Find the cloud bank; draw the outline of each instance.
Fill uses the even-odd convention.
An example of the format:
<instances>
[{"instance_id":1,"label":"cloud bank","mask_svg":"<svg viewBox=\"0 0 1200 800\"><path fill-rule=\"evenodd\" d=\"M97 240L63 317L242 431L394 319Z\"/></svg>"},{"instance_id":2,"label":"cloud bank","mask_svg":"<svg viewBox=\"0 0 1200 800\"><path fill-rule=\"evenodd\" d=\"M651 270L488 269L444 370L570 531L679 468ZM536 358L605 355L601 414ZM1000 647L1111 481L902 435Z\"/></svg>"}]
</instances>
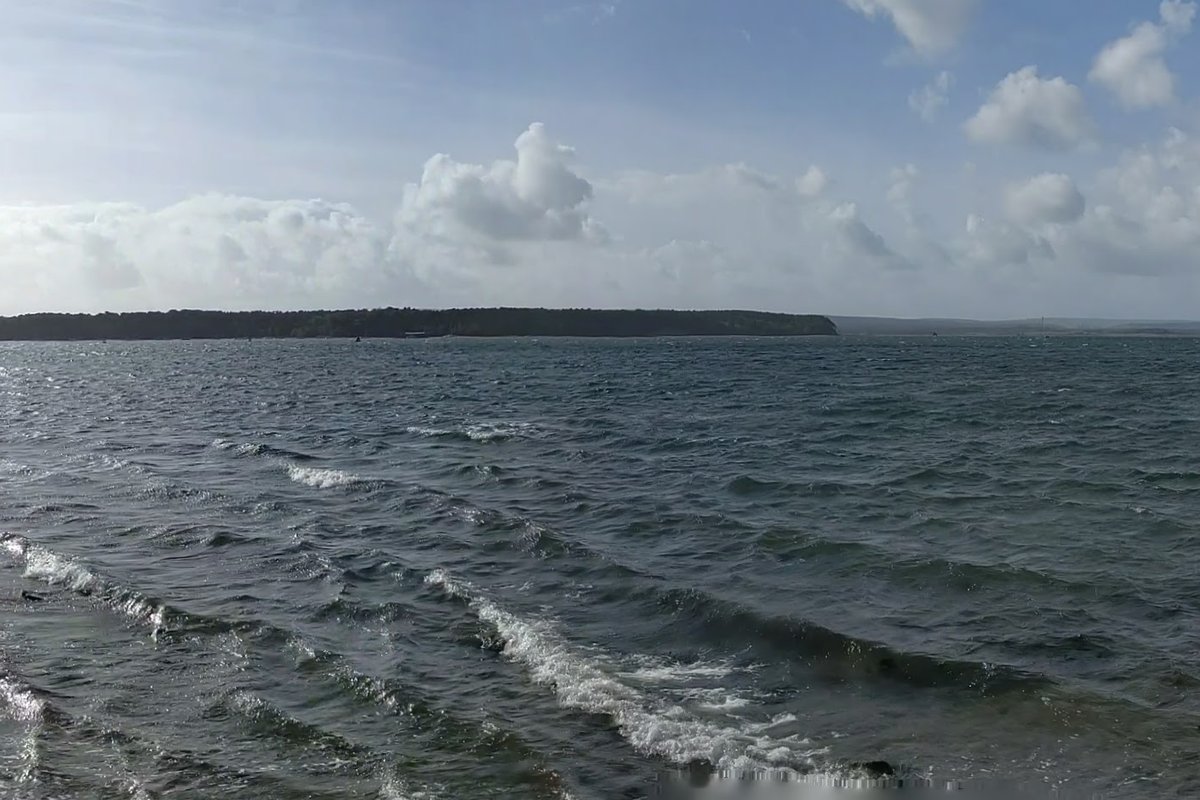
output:
<instances>
[{"instance_id":1,"label":"cloud bank","mask_svg":"<svg viewBox=\"0 0 1200 800\"><path fill-rule=\"evenodd\" d=\"M155 209L124 203L0 207L0 312L120 310L187 307L244 309L424 305L515 305L729 307L841 313L1021 315L1049 307L1055 313L1112 313L1137 297L1156 303L1194 296L1200 248L1200 138L1171 127L1157 144L1127 150L1083 185L1066 172L1044 172L994 185L971 203L952 226L928 207L925 171L908 163L879 176L879 195L846 196L825 168L814 164L792 175L733 162L675 174L641 170L589 175L577 162L577 155L536 122L515 139L513 157L473 165L444 154L428 158L417 180L399 189L396 210L390 221L372 219L347 204L315 199L266 199L209 193ZM1024 119L1022 108L1073 94L1068 84L1042 81L1032 69L1016 79L1031 82L1033 93L1014 105L1003 91L990 101ZM1059 141L1074 141L1084 128L1053 115L1039 119ZM1007 118L998 128L1021 142L1023 125Z\"/></svg>"}]
</instances>

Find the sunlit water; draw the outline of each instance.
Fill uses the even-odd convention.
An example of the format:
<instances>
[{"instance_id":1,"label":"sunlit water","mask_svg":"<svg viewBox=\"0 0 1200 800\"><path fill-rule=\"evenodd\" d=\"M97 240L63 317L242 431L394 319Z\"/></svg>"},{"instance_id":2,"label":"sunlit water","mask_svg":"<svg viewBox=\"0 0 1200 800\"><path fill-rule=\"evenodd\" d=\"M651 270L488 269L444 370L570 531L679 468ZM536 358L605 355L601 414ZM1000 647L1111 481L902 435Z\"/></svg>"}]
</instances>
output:
<instances>
[{"instance_id":1,"label":"sunlit water","mask_svg":"<svg viewBox=\"0 0 1200 800\"><path fill-rule=\"evenodd\" d=\"M851 762L886 759L907 774L949 779L1016 778L1127 797L1189 796L1200 777L1200 370L1200 341L1151 339L940 339L294 342L8 344L0 351L0 794L13 797L608 798L641 796L663 769L701 759L720 766L838 772Z\"/></svg>"}]
</instances>

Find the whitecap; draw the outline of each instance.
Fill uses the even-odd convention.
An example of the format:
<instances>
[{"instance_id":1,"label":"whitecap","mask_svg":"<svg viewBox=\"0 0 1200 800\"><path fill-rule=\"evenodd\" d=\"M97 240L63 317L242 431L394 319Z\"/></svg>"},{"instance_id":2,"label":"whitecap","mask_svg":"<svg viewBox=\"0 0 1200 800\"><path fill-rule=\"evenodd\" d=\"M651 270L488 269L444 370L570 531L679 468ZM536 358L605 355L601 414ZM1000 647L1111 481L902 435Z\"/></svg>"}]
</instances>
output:
<instances>
[{"instance_id":1,"label":"whitecap","mask_svg":"<svg viewBox=\"0 0 1200 800\"><path fill-rule=\"evenodd\" d=\"M467 424L459 428L453 428L426 426L408 426L405 431L412 435L432 438L459 437L482 443L497 442L517 438L536 438L541 432L538 426L527 422L480 422Z\"/></svg>"},{"instance_id":2,"label":"whitecap","mask_svg":"<svg viewBox=\"0 0 1200 800\"><path fill-rule=\"evenodd\" d=\"M4 708L7 716L11 719L22 722L39 723L44 719L45 703L42 699L37 697L31 689L10 677L0 677L0 707Z\"/></svg>"},{"instance_id":3,"label":"whitecap","mask_svg":"<svg viewBox=\"0 0 1200 800\"><path fill-rule=\"evenodd\" d=\"M316 488L325 489L343 487L359 483L363 480L355 475L336 469L305 467L294 464L287 464L287 471L291 480Z\"/></svg>"},{"instance_id":4,"label":"whitecap","mask_svg":"<svg viewBox=\"0 0 1200 800\"><path fill-rule=\"evenodd\" d=\"M697 707L706 711L726 713L747 707L751 701L743 696L718 689L702 690L688 693L689 698L697 700Z\"/></svg>"},{"instance_id":5,"label":"whitecap","mask_svg":"<svg viewBox=\"0 0 1200 800\"><path fill-rule=\"evenodd\" d=\"M241 443L221 438L217 438L210 443L210 447L224 451L232 451L237 455L243 456L254 455L260 455L266 452L266 446L260 443L250 442Z\"/></svg>"},{"instance_id":6,"label":"whitecap","mask_svg":"<svg viewBox=\"0 0 1200 800\"><path fill-rule=\"evenodd\" d=\"M636 669L617 673L622 677L643 683L659 684L664 683L682 683L702 679L717 679L727 677L734 672L735 668L727 664L711 662L696 662L689 664L658 659L643 658L639 659L643 665Z\"/></svg>"},{"instance_id":7,"label":"whitecap","mask_svg":"<svg viewBox=\"0 0 1200 800\"><path fill-rule=\"evenodd\" d=\"M455 431L449 429L418 426L410 426L405 429L408 434L430 438L437 438L455 435Z\"/></svg>"},{"instance_id":8,"label":"whitecap","mask_svg":"<svg viewBox=\"0 0 1200 800\"><path fill-rule=\"evenodd\" d=\"M499 423L483 423L468 425L465 429L465 435L473 441L482 442L501 441L514 438L534 438L538 433L538 428L534 424L521 422L511 423L501 422Z\"/></svg>"}]
</instances>

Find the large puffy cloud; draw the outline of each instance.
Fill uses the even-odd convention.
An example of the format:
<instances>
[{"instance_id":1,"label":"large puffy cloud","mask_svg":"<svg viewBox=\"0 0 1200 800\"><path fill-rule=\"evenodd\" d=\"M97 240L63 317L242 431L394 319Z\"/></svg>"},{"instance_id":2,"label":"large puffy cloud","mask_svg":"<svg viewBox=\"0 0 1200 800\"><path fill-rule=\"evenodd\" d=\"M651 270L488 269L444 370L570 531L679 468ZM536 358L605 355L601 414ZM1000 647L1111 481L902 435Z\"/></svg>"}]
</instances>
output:
<instances>
[{"instance_id":1,"label":"large puffy cloud","mask_svg":"<svg viewBox=\"0 0 1200 800\"><path fill-rule=\"evenodd\" d=\"M1015 220L1024 224L1036 225L1046 223L1067 223L1078 219L1084 213L1085 199L1069 176L1055 173L1042 173L1023 183L1009 187L1005 198L1008 214Z\"/></svg>"},{"instance_id":2,"label":"large puffy cloud","mask_svg":"<svg viewBox=\"0 0 1200 800\"><path fill-rule=\"evenodd\" d=\"M1104 47L1098 55L1089 74L1089 79L1109 89L1126 108L1136 109L1167 105L1174 101L1175 93L1175 79L1162 57L1172 40L1189 32L1197 9L1194 3L1177 0L1164 0L1160 7L1161 24L1145 22L1137 26L1128 36L1115 40Z\"/></svg>"},{"instance_id":3,"label":"large puffy cloud","mask_svg":"<svg viewBox=\"0 0 1200 800\"><path fill-rule=\"evenodd\" d=\"M407 186L399 217L400 224L444 236L480 238L500 242L597 238L603 233L583 208L593 194L593 186L570 168L573 150L552 140L541 123L534 123L515 140L516 160L499 160L488 166L460 163L441 153L427 161L419 183Z\"/></svg>"},{"instance_id":4,"label":"large puffy cloud","mask_svg":"<svg viewBox=\"0 0 1200 800\"><path fill-rule=\"evenodd\" d=\"M1047 79L1040 77L1036 66L1026 66L1001 80L982 107L964 126L970 139L980 142L1025 145L1060 150L1076 147L1091 138L1093 125L1087 113L1082 92L1062 77Z\"/></svg>"},{"instance_id":5,"label":"large puffy cloud","mask_svg":"<svg viewBox=\"0 0 1200 800\"><path fill-rule=\"evenodd\" d=\"M955 45L967 27L976 4L975 0L842 0L846 5L868 17L885 16L889 17L898 31L918 53L928 56L944 52Z\"/></svg>"},{"instance_id":6,"label":"large puffy cloud","mask_svg":"<svg viewBox=\"0 0 1200 800\"><path fill-rule=\"evenodd\" d=\"M571 261L567 245L603 245L609 237L607 229L592 217L588 209L594 196L594 186L573 169L574 149L553 140L541 123L534 123L515 140L516 160L501 159L486 165L459 162L442 153L426 161L420 180L405 187L388 253L408 266L423 284L448 297L466 298L490 281L501 280L491 268L551 260Z\"/></svg>"}]
</instances>

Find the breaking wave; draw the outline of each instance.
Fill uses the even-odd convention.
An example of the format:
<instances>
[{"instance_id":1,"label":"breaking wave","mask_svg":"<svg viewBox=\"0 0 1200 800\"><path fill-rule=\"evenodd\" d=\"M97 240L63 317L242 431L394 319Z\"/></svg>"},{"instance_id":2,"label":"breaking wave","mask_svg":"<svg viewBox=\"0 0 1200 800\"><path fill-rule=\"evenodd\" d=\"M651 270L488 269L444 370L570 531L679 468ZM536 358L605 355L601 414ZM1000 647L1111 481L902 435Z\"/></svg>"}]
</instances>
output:
<instances>
[{"instance_id":1,"label":"breaking wave","mask_svg":"<svg viewBox=\"0 0 1200 800\"><path fill-rule=\"evenodd\" d=\"M97 574L77 560L54 552L15 534L2 534L0 538L0 547L15 561L24 566L24 576L54 586L62 586L78 594L97 598L112 608L136 621L150 625L156 636L165 624L166 607L136 591L121 586Z\"/></svg>"},{"instance_id":2,"label":"breaking wave","mask_svg":"<svg viewBox=\"0 0 1200 800\"><path fill-rule=\"evenodd\" d=\"M723 726L698 718L682 707L663 702L621 680L594 659L588 658L568 644L548 622L522 619L485 598L467 583L453 579L445 570L429 572L424 582L442 590L446 595L465 603L480 620L495 629L505 656L525 666L534 682L551 687L560 706L608 716L615 723L623 737L639 752L681 765L702 760L721 768L748 769L771 767L810 771L815 756L825 751L794 735L777 740L755 731Z\"/></svg>"}]
</instances>

